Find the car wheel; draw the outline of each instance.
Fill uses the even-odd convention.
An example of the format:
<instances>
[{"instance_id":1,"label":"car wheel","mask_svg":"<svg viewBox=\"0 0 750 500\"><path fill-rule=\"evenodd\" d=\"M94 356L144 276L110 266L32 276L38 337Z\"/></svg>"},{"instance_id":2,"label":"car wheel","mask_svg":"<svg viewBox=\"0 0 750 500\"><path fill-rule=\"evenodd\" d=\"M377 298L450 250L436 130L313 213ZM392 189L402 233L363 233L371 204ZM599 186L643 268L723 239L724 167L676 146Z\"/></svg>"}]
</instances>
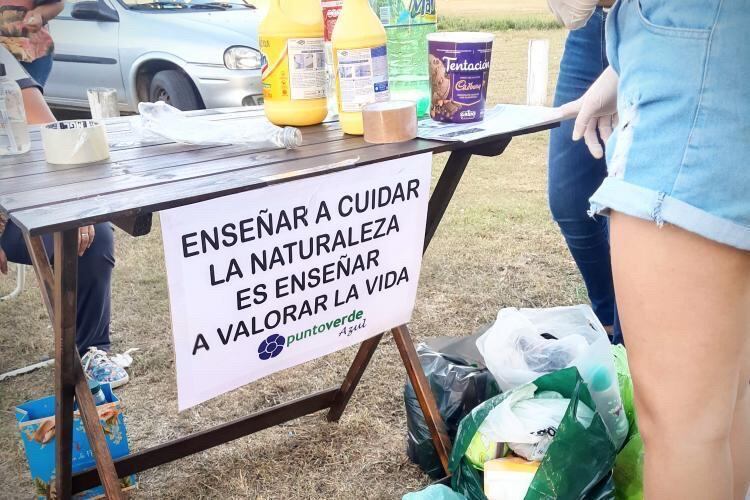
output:
<instances>
[{"instance_id":1,"label":"car wheel","mask_svg":"<svg viewBox=\"0 0 750 500\"><path fill-rule=\"evenodd\" d=\"M149 92L149 102L155 102L162 101L181 110L195 110L203 107L197 94L188 76L182 72L177 70L163 70L155 74L151 82Z\"/></svg>"}]
</instances>

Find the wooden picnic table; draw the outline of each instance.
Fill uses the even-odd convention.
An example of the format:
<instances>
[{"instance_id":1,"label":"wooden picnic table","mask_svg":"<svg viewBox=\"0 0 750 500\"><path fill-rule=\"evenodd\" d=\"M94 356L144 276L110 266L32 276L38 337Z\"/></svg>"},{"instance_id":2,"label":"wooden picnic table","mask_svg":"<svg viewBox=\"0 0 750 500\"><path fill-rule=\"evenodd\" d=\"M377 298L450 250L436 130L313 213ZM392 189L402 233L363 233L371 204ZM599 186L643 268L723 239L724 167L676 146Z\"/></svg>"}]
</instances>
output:
<instances>
[{"instance_id":1,"label":"wooden picnic table","mask_svg":"<svg viewBox=\"0 0 750 500\"><path fill-rule=\"evenodd\" d=\"M114 119L107 122L108 136L124 145L111 148L110 160L86 165L52 165L45 162L38 128L33 128L31 150L24 155L0 157L0 211L14 221L23 232L55 334L55 367L56 489L58 498L64 499L102 483L109 498L123 498L118 479L169 462L307 414L328 409L327 420L338 421L383 335L363 341L341 385L209 429L113 460L110 455L75 344L76 322L78 227L108 221L135 237L149 233L154 212L280 183L428 152L434 153L451 152L429 201L424 248L428 246L472 155L499 156L514 137L552 128L557 124L547 124L464 143L417 139L397 144L371 145L360 137L344 135L336 121L302 129L304 145L294 150L271 149L255 150L237 146L205 146L178 144L165 141L146 145L124 144L133 134L126 119ZM391 331L426 418L443 466L446 471L451 443L405 324ZM77 396L83 422L97 463L95 468L72 475L73 396ZM187 113L207 120L243 122L263 115L260 108L235 108ZM41 235L54 234L54 267L46 256Z\"/></svg>"}]
</instances>

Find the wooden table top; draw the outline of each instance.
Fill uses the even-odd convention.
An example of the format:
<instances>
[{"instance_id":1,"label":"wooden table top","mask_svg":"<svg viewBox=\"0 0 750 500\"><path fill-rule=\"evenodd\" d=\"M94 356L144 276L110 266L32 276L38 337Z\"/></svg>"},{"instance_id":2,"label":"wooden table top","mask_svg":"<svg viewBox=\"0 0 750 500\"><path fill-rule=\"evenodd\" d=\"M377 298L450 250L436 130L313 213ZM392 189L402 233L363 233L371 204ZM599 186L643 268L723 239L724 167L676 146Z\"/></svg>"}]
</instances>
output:
<instances>
[{"instance_id":1,"label":"wooden table top","mask_svg":"<svg viewBox=\"0 0 750 500\"><path fill-rule=\"evenodd\" d=\"M361 137L342 134L338 122L330 122L302 129L303 145L295 150L273 149L249 149L244 146L205 146L178 144L165 140L156 144L112 146L109 160L83 165L52 165L45 161L38 126L31 129L31 150L23 155L0 157L0 211L33 236L121 218L134 217L269 185L387 160L428 152L435 153L467 148L554 127L546 125L486 138L468 143L450 143L419 139L396 144L375 145L366 143ZM233 109L205 111L188 113L212 121L236 121L240 127L263 116L262 108ZM133 133L125 118L108 120L107 129L110 140L125 142Z\"/></svg>"}]
</instances>

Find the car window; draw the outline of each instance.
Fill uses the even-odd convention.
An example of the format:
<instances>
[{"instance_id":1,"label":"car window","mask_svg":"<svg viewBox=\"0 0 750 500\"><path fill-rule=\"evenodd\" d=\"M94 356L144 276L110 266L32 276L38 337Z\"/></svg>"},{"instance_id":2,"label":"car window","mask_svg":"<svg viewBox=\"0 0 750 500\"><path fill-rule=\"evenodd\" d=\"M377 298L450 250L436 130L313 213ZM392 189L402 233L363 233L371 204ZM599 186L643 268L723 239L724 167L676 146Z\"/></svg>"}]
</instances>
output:
<instances>
[{"instance_id":1,"label":"car window","mask_svg":"<svg viewBox=\"0 0 750 500\"><path fill-rule=\"evenodd\" d=\"M71 14L70 14L74 6L78 3L82 1L93 1L91 0L64 0L64 7L62 11L58 16L58 18L65 18L72 19ZM111 7L113 6L104 0L100 0L107 6Z\"/></svg>"}]
</instances>

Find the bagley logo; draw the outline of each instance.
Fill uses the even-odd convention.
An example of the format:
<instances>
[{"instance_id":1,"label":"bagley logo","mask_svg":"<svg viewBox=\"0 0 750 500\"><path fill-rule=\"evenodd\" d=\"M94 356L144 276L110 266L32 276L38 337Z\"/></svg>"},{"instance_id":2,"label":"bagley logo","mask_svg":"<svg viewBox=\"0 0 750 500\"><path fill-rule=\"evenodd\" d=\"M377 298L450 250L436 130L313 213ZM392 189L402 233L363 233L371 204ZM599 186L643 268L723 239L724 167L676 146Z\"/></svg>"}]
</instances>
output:
<instances>
[{"instance_id":1,"label":"bagley logo","mask_svg":"<svg viewBox=\"0 0 750 500\"><path fill-rule=\"evenodd\" d=\"M285 348L289 349L293 343L306 340L327 332L333 329L339 329L338 336L350 336L355 332L366 325L366 319L362 310L354 310L350 314L342 316L332 320L324 322L302 331L285 337L278 334L272 334L262 341L258 348L258 354L260 359L265 361L278 356Z\"/></svg>"}]
</instances>

